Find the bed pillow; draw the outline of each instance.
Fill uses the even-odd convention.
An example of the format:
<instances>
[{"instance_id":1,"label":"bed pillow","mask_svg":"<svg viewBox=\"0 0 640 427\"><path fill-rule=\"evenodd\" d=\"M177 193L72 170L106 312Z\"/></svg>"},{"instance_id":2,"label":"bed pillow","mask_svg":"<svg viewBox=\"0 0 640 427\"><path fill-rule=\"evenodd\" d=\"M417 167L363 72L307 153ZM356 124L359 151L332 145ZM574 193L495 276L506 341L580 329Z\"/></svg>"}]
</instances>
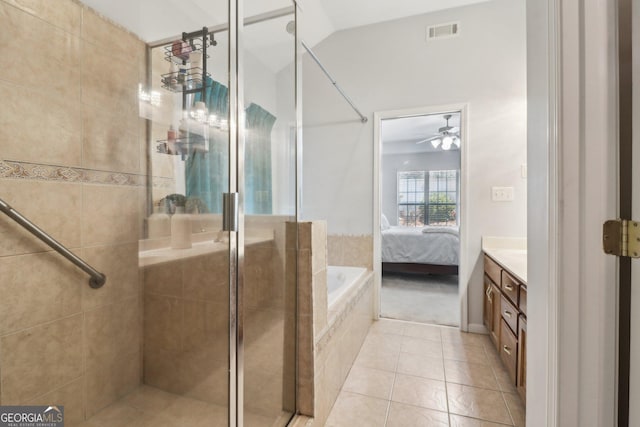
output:
<instances>
[{"instance_id":1,"label":"bed pillow","mask_svg":"<svg viewBox=\"0 0 640 427\"><path fill-rule=\"evenodd\" d=\"M381 230L387 230L390 228L390 224L388 220L384 214L382 214L381 217Z\"/></svg>"},{"instance_id":2,"label":"bed pillow","mask_svg":"<svg viewBox=\"0 0 640 427\"><path fill-rule=\"evenodd\" d=\"M458 235L459 233L459 227L455 226L426 226L422 229L422 233L445 233L449 234Z\"/></svg>"}]
</instances>

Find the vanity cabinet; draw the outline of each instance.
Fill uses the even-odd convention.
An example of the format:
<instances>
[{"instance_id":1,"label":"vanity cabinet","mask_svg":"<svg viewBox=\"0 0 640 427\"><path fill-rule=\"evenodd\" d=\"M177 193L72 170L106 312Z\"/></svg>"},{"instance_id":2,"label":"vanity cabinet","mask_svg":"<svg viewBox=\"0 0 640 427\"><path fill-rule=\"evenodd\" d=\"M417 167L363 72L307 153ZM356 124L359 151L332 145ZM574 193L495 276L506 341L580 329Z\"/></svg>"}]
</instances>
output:
<instances>
[{"instance_id":1,"label":"vanity cabinet","mask_svg":"<svg viewBox=\"0 0 640 427\"><path fill-rule=\"evenodd\" d=\"M526 394L526 317L527 289L526 284L520 280L506 268L485 254L484 261L484 323L506 369L515 387L524 401Z\"/></svg>"},{"instance_id":2,"label":"vanity cabinet","mask_svg":"<svg viewBox=\"0 0 640 427\"><path fill-rule=\"evenodd\" d=\"M499 343L499 333L501 312L500 301L500 292L498 287L485 275L484 286L484 323L495 346L497 347Z\"/></svg>"}]
</instances>

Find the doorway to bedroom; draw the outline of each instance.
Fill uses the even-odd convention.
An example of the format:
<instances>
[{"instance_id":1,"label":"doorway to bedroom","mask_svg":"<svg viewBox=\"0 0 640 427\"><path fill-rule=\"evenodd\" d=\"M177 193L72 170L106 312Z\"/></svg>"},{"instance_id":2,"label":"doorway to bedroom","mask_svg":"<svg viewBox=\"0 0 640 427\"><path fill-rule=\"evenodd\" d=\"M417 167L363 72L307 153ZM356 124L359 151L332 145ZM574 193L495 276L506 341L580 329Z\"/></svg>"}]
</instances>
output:
<instances>
[{"instance_id":1,"label":"doorway to bedroom","mask_svg":"<svg viewBox=\"0 0 640 427\"><path fill-rule=\"evenodd\" d=\"M379 257L379 269L381 276L379 313L381 317L448 326L460 326L461 311L459 281L460 249L461 175L463 135L462 128L462 109L443 109L414 114L389 115L379 120L379 166L378 170L380 220Z\"/></svg>"}]
</instances>

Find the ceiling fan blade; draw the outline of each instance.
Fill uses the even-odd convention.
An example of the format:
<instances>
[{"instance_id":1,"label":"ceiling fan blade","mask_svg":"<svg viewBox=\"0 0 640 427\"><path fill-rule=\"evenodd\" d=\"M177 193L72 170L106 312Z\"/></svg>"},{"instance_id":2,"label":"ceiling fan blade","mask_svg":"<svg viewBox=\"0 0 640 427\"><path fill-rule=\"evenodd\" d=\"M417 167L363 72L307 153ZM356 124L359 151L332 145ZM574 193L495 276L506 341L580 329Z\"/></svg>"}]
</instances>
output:
<instances>
[{"instance_id":1,"label":"ceiling fan blade","mask_svg":"<svg viewBox=\"0 0 640 427\"><path fill-rule=\"evenodd\" d=\"M457 133L455 134L459 133L460 129L458 128L460 127L454 126L449 129L450 134L451 133Z\"/></svg>"},{"instance_id":2,"label":"ceiling fan blade","mask_svg":"<svg viewBox=\"0 0 640 427\"><path fill-rule=\"evenodd\" d=\"M423 143L432 141L432 140L441 138L442 136L438 134L439 135L434 135L430 137L416 142L416 144L421 144Z\"/></svg>"}]
</instances>

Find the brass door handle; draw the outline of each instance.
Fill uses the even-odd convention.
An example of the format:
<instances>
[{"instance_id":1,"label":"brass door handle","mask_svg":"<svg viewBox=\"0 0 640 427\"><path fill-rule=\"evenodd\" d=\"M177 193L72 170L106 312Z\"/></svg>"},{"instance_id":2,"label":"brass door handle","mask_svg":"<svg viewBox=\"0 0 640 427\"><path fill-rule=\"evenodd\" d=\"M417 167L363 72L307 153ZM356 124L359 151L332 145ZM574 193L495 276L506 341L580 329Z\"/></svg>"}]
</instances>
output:
<instances>
[{"instance_id":1,"label":"brass door handle","mask_svg":"<svg viewBox=\"0 0 640 427\"><path fill-rule=\"evenodd\" d=\"M503 351L509 355L512 355L511 350L508 346L504 345L503 347Z\"/></svg>"},{"instance_id":2,"label":"brass door handle","mask_svg":"<svg viewBox=\"0 0 640 427\"><path fill-rule=\"evenodd\" d=\"M512 313L510 311L506 310L505 309L504 313L506 317L510 318L512 317Z\"/></svg>"},{"instance_id":3,"label":"brass door handle","mask_svg":"<svg viewBox=\"0 0 640 427\"><path fill-rule=\"evenodd\" d=\"M506 290L509 291L513 291L514 289L512 285L506 284L505 287Z\"/></svg>"}]
</instances>

